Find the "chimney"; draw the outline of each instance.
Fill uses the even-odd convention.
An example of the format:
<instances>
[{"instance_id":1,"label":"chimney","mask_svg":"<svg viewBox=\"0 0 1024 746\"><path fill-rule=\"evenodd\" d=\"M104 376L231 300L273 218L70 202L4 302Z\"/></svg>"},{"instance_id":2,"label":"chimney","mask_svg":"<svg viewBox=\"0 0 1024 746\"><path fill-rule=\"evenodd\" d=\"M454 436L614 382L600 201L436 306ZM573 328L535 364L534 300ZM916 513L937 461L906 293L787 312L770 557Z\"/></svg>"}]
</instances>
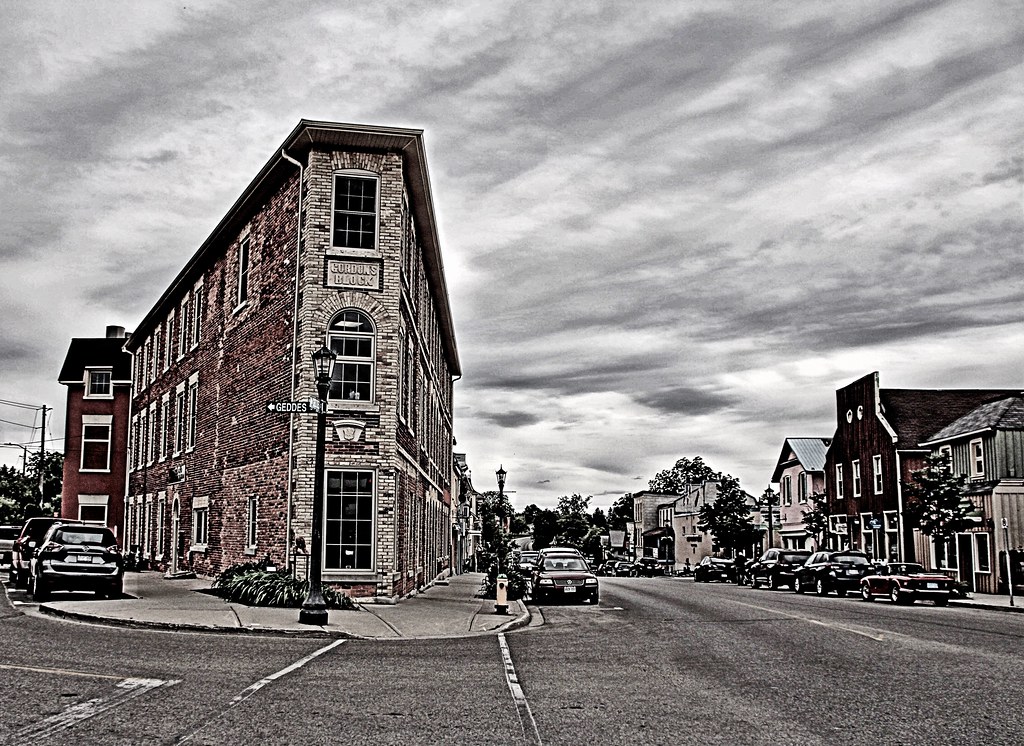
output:
<instances>
[{"instance_id":1,"label":"chimney","mask_svg":"<svg viewBox=\"0 0 1024 746\"><path fill-rule=\"evenodd\" d=\"M120 326L108 325L106 328L106 338L110 339L121 338L125 338L126 336L124 327Z\"/></svg>"}]
</instances>

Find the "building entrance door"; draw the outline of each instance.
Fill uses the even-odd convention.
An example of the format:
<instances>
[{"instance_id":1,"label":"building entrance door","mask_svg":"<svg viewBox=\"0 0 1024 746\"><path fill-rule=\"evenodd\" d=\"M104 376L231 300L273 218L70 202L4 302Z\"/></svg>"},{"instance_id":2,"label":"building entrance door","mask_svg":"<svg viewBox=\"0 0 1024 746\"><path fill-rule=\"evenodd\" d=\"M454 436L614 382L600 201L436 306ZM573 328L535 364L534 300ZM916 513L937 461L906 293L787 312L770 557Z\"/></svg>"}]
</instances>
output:
<instances>
[{"instance_id":1,"label":"building entrance door","mask_svg":"<svg viewBox=\"0 0 1024 746\"><path fill-rule=\"evenodd\" d=\"M957 543L960 580L968 585L969 591L973 592L976 590L975 585L975 572L974 563L973 540L971 534L959 534L957 537Z\"/></svg>"},{"instance_id":2,"label":"building entrance door","mask_svg":"<svg viewBox=\"0 0 1024 746\"><path fill-rule=\"evenodd\" d=\"M178 498L175 496L172 507L171 537L170 546L171 552L170 575L176 575L179 571L179 543L178 538L179 534L180 512L180 504Z\"/></svg>"}]
</instances>

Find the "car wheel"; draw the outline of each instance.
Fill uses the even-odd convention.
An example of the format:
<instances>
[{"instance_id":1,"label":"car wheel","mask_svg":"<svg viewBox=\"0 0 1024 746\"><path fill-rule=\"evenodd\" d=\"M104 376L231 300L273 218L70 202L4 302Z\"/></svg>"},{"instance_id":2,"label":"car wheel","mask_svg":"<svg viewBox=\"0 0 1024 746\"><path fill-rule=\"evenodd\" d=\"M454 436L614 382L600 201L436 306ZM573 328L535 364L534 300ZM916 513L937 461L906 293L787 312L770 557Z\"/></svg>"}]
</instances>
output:
<instances>
[{"instance_id":1,"label":"car wheel","mask_svg":"<svg viewBox=\"0 0 1024 746\"><path fill-rule=\"evenodd\" d=\"M893 604L901 604L905 603L905 597L900 593L900 589L898 585L894 585L890 592L890 599Z\"/></svg>"},{"instance_id":2,"label":"car wheel","mask_svg":"<svg viewBox=\"0 0 1024 746\"><path fill-rule=\"evenodd\" d=\"M874 598L870 592L868 585L862 585L860 590L862 599L866 601L870 602L874 600Z\"/></svg>"},{"instance_id":3,"label":"car wheel","mask_svg":"<svg viewBox=\"0 0 1024 746\"><path fill-rule=\"evenodd\" d=\"M823 580L819 578L816 582L815 587L815 591L818 596L826 596L828 593L828 591Z\"/></svg>"},{"instance_id":4,"label":"car wheel","mask_svg":"<svg viewBox=\"0 0 1024 746\"><path fill-rule=\"evenodd\" d=\"M597 606L599 603L600 599L599 594L595 594L591 597L590 601L591 605Z\"/></svg>"},{"instance_id":5,"label":"car wheel","mask_svg":"<svg viewBox=\"0 0 1024 746\"><path fill-rule=\"evenodd\" d=\"M802 594L804 591L804 587L799 577L795 577L793 583L793 591L798 594Z\"/></svg>"},{"instance_id":6,"label":"car wheel","mask_svg":"<svg viewBox=\"0 0 1024 746\"><path fill-rule=\"evenodd\" d=\"M775 576L769 573L766 579L766 587L770 590L777 590L778 586Z\"/></svg>"},{"instance_id":7,"label":"car wheel","mask_svg":"<svg viewBox=\"0 0 1024 746\"><path fill-rule=\"evenodd\" d=\"M948 605L948 598L936 598L934 601L935 606L944 607Z\"/></svg>"},{"instance_id":8,"label":"car wheel","mask_svg":"<svg viewBox=\"0 0 1024 746\"><path fill-rule=\"evenodd\" d=\"M18 589L26 589L28 586L29 577L27 571L19 569L19 570L14 571L15 575L15 587Z\"/></svg>"}]
</instances>

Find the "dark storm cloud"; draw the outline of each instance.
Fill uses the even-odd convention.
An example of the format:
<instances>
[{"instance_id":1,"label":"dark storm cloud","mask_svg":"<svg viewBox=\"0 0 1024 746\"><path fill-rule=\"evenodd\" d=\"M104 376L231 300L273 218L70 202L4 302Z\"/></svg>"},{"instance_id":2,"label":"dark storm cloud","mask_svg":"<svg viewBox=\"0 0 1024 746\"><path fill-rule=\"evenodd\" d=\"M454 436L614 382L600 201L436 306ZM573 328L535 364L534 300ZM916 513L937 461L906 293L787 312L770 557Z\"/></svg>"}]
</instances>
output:
<instances>
[{"instance_id":1,"label":"dark storm cloud","mask_svg":"<svg viewBox=\"0 0 1024 746\"><path fill-rule=\"evenodd\" d=\"M735 396L704 389L679 385L645 391L633 395L634 400L643 405L671 415L696 416L710 414L731 408L736 402Z\"/></svg>"},{"instance_id":2,"label":"dark storm cloud","mask_svg":"<svg viewBox=\"0 0 1024 746\"><path fill-rule=\"evenodd\" d=\"M475 414L482 419L493 423L503 428L517 428L524 427L536 424L542 421L540 417L532 413L520 411L496 412L478 412Z\"/></svg>"}]
</instances>

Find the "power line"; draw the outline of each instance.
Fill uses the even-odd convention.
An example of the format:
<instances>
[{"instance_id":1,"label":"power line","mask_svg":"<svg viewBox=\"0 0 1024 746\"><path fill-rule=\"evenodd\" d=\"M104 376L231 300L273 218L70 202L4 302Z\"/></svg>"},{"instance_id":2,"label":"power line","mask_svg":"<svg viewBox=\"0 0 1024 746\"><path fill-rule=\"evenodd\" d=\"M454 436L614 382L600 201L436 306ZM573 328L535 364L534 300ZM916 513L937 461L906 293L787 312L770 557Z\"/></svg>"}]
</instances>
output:
<instances>
[{"instance_id":1,"label":"power line","mask_svg":"<svg viewBox=\"0 0 1024 746\"><path fill-rule=\"evenodd\" d=\"M38 426L34 424L29 425L29 424L20 423L7 420L3 419L0 419L0 422L11 425L33 429L36 429Z\"/></svg>"},{"instance_id":2,"label":"power line","mask_svg":"<svg viewBox=\"0 0 1024 746\"><path fill-rule=\"evenodd\" d=\"M42 408L41 405L34 405L26 403L21 402L17 402L9 400L0 399L0 404L15 407L38 410Z\"/></svg>"}]
</instances>

